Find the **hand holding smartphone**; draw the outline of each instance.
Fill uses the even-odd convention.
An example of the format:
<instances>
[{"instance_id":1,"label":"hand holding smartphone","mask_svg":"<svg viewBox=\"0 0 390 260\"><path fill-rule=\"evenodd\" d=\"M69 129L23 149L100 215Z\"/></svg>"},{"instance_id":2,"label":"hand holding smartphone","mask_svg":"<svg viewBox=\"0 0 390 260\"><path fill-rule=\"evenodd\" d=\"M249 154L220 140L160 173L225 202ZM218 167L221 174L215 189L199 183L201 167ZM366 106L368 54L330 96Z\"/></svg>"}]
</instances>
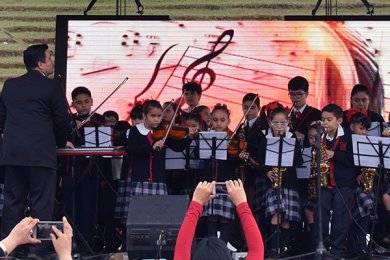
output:
<instances>
[{"instance_id":1,"label":"hand holding smartphone","mask_svg":"<svg viewBox=\"0 0 390 260\"><path fill-rule=\"evenodd\" d=\"M64 222L58 221L39 221L33 229L33 238L35 238L41 240L51 240L50 234L52 233L54 234L53 229L52 231L52 226L56 226L61 232L64 232L63 223Z\"/></svg>"}]
</instances>

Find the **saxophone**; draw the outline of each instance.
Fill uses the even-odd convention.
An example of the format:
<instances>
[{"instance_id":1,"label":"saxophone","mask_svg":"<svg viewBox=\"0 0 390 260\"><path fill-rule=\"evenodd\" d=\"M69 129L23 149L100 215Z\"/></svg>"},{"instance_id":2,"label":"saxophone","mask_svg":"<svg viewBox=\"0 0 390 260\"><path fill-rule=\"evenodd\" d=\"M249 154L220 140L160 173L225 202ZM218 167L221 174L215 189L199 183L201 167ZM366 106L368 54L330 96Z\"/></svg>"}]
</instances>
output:
<instances>
[{"instance_id":1,"label":"saxophone","mask_svg":"<svg viewBox=\"0 0 390 260\"><path fill-rule=\"evenodd\" d=\"M374 180L377 173L377 170L374 168L362 168L361 170L363 179L361 187L363 191L363 192L367 194L373 191L374 185Z\"/></svg>"},{"instance_id":2,"label":"saxophone","mask_svg":"<svg viewBox=\"0 0 390 260\"><path fill-rule=\"evenodd\" d=\"M310 163L311 168L310 179L309 178L308 190L309 198L311 199L315 199L317 196L317 169L316 164L317 166L316 159L316 151L317 150L313 149L311 155L311 165Z\"/></svg>"},{"instance_id":3,"label":"saxophone","mask_svg":"<svg viewBox=\"0 0 390 260\"><path fill-rule=\"evenodd\" d=\"M321 159L320 166L321 187L326 187L328 186L330 182L329 180L330 166L330 162L322 158L326 157L326 150L323 143L324 138L325 134L323 134L321 139L320 148Z\"/></svg>"},{"instance_id":4,"label":"saxophone","mask_svg":"<svg viewBox=\"0 0 390 260\"><path fill-rule=\"evenodd\" d=\"M287 169L283 167L279 168L278 167L274 167L272 170L274 173L274 179L272 183L272 188L278 190L276 189L280 189L282 185L283 175L283 174Z\"/></svg>"}]
</instances>

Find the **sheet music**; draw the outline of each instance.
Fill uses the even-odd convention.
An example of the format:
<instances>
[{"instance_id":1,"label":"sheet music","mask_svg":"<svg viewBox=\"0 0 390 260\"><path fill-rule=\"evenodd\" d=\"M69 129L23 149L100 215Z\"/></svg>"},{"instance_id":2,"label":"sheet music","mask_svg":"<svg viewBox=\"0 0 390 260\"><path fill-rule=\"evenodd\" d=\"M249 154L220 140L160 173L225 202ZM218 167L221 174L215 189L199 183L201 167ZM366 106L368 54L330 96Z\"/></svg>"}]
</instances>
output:
<instances>
[{"instance_id":1,"label":"sheet music","mask_svg":"<svg viewBox=\"0 0 390 260\"><path fill-rule=\"evenodd\" d=\"M225 132L199 132L199 155L200 159L210 159L212 155L212 141L213 137L216 137L216 148L217 146L216 155L216 159L221 160L227 160L227 133Z\"/></svg>"},{"instance_id":2,"label":"sheet music","mask_svg":"<svg viewBox=\"0 0 390 260\"><path fill-rule=\"evenodd\" d=\"M278 166L279 146L280 138L278 137L267 137L267 145L265 163L266 166ZM291 167L293 166L295 147L296 139L294 138L283 138L282 151L281 157L282 155L281 166L284 167Z\"/></svg>"},{"instance_id":3,"label":"sheet music","mask_svg":"<svg viewBox=\"0 0 390 260\"><path fill-rule=\"evenodd\" d=\"M186 158L185 149L181 152L176 152L169 148L167 148L166 151L166 170L183 169L185 169L186 160L184 159ZM196 145L196 141L193 140L190 145L189 154L190 152L190 166L189 164L190 169L199 169L199 160L194 159L194 152Z\"/></svg>"},{"instance_id":4,"label":"sheet music","mask_svg":"<svg viewBox=\"0 0 390 260\"><path fill-rule=\"evenodd\" d=\"M371 136L381 136L381 129L380 124L382 123L378 122L371 122L371 126L368 130L368 135Z\"/></svg>"},{"instance_id":5,"label":"sheet music","mask_svg":"<svg viewBox=\"0 0 390 260\"><path fill-rule=\"evenodd\" d=\"M302 166L296 167L297 174L297 178L300 179L307 179L310 177L311 165L311 159L312 161L311 155L312 147L306 147L300 150L302 151L303 162Z\"/></svg>"},{"instance_id":6,"label":"sheet music","mask_svg":"<svg viewBox=\"0 0 390 260\"><path fill-rule=\"evenodd\" d=\"M384 168L389 170L390 166L390 138L383 137L369 136L358 135L352 134L353 147L353 151L354 161L355 166L370 167L377 168L380 163L380 160L378 156L379 148L379 141L382 141L382 144L384 156Z\"/></svg>"},{"instance_id":7,"label":"sheet music","mask_svg":"<svg viewBox=\"0 0 390 260\"><path fill-rule=\"evenodd\" d=\"M112 128L110 127L98 127L97 130L97 134L96 132L96 128L94 127L84 127L85 146L88 147L108 147L112 146L112 137L111 139L112 133ZM97 138L99 141L99 143L96 143Z\"/></svg>"}]
</instances>

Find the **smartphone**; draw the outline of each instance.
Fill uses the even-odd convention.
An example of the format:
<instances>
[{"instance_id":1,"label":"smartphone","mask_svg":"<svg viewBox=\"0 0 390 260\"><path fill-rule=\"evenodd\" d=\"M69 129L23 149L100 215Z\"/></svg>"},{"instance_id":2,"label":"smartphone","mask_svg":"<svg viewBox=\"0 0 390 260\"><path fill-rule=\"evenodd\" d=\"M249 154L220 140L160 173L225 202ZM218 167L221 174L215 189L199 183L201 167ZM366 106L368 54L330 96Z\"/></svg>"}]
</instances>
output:
<instances>
[{"instance_id":1,"label":"smartphone","mask_svg":"<svg viewBox=\"0 0 390 260\"><path fill-rule=\"evenodd\" d=\"M52 226L56 226L62 233L63 231L63 222L61 221L39 221L33 229L33 238L35 238L41 240L51 240L50 234L52 233L54 234L53 229L52 231Z\"/></svg>"},{"instance_id":2,"label":"smartphone","mask_svg":"<svg viewBox=\"0 0 390 260\"><path fill-rule=\"evenodd\" d=\"M216 182L215 185L213 192L214 195L223 196L227 196L228 194L225 182Z\"/></svg>"}]
</instances>

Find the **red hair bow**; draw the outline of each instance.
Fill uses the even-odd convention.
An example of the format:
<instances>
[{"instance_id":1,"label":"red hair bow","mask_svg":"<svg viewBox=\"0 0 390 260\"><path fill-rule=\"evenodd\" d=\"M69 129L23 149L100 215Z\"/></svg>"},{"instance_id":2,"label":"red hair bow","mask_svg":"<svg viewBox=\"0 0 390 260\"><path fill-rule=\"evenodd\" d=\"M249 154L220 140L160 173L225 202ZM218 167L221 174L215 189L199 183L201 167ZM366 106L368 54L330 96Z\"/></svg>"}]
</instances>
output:
<instances>
[{"instance_id":1,"label":"red hair bow","mask_svg":"<svg viewBox=\"0 0 390 260\"><path fill-rule=\"evenodd\" d=\"M366 110L361 110L361 111L354 109L349 109L346 114L347 121L350 122L353 115L357 114L358 113L359 113L363 114L367 116L368 114Z\"/></svg>"}]
</instances>

